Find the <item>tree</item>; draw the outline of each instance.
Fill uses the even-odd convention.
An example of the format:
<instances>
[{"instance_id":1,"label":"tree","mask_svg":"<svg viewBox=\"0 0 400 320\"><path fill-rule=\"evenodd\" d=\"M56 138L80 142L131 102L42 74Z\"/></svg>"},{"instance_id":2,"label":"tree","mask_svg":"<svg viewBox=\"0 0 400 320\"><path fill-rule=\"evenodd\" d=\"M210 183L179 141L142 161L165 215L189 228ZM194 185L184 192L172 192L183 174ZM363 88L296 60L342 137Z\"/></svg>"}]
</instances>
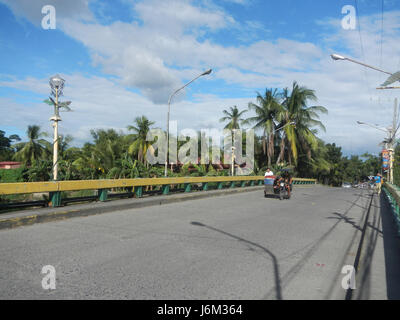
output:
<instances>
[{"instance_id":1,"label":"tree","mask_svg":"<svg viewBox=\"0 0 400 320\"><path fill-rule=\"evenodd\" d=\"M8 137L5 136L5 132L1 130L0 131L0 161L3 161L12 159L14 153L14 149L11 145L14 139L16 142L21 140L19 136L17 135L12 135Z\"/></svg>"},{"instance_id":2,"label":"tree","mask_svg":"<svg viewBox=\"0 0 400 320\"><path fill-rule=\"evenodd\" d=\"M146 156L147 150L151 147L151 143L148 141L146 141L147 135L151 128L150 128L154 123L144 116L140 117L136 117L134 121L135 125L131 126L131 125L127 127L129 131L134 131L133 137L134 141L130 145L128 150L129 154L134 155L132 154L137 154L137 158L139 162L147 164Z\"/></svg>"},{"instance_id":3,"label":"tree","mask_svg":"<svg viewBox=\"0 0 400 320\"><path fill-rule=\"evenodd\" d=\"M279 127L285 126L284 133L286 141L288 145L288 152L289 162L291 165L293 161L297 167L299 152L303 152L307 157L311 161L312 151L318 147L318 141L316 135L318 132L315 127L319 128L325 131L325 127L319 119L319 113L327 114L328 112L326 108L321 106L314 106L308 107L308 102L317 100L314 90L299 86L296 81L295 83L294 81L290 95L287 87L284 91L283 110L277 114L277 118L280 123ZM281 157L285 147L285 143L281 145ZM295 125L287 125L291 123L295 123Z\"/></svg>"},{"instance_id":4,"label":"tree","mask_svg":"<svg viewBox=\"0 0 400 320\"><path fill-rule=\"evenodd\" d=\"M235 107L230 107L230 111L224 110L223 111L225 117L221 118L220 120L221 124L223 122L229 121L228 122L224 129L234 130L235 129L240 129L240 124L245 120L241 118L241 116L248 111L247 110L239 111L238 106L233 106Z\"/></svg>"},{"instance_id":5,"label":"tree","mask_svg":"<svg viewBox=\"0 0 400 320\"><path fill-rule=\"evenodd\" d=\"M327 178L328 180L329 181L325 184L330 184L334 186L338 186L342 184L343 180L343 172L340 168L342 159L342 154L341 147L336 146L335 142L332 144L327 144L326 147L327 151L326 153L327 161L331 164L331 168Z\"/></svg>"},{"instance_id":6,"label":"tree","mask_svg":"<svg viewBox=\"0 0 400 320\"><path fill-rule=\"evenodd\" d=\"M28 127L27 132L27 136L29 140L28 142L22 142L14 145L17 151L14 156L15 160L24 162L28 166L32 164L36 160L45 159L48 154L48 151L46 151L46 145L47 147L51 144L49 142L43 139L38 139L45 134L40 132L40 126L34 125Z\"/></svg>"},{"instance_id":7,"label":"tree","mask_svg":"<svg viewBox=\"0 0 400 320\"><path fill-rule=\"evenodd\" d=\"M268 165L271 166L271 163L274 156L274 146L276 125L275 121L278 114L282 112L282 107L279 101L280 94L279 96L277 89L266 89L265 95L263 96L259 93L257 93L257 97L256 99L258 104L253 103L249 103L249 110L253 110L256 114L256 116L248 118L245 123L254 124L254 129L259 129L263 130L263 148L264 156L266 153L268 160ZM266 142L268 136L268 149Z\"/></svg>"}]
</instances>

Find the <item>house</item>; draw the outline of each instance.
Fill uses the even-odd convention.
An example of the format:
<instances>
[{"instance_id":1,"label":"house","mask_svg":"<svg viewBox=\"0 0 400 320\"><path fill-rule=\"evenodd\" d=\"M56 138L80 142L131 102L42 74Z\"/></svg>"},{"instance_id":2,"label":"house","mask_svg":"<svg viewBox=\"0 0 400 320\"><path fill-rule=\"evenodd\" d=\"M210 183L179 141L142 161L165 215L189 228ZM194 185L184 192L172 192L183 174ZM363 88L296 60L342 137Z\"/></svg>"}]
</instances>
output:
<instances>
[{"instance_id":1,"label":"house","mask_svg":"<svg viewBox=\"0 0 400 320\"><path fill-rule=\"evenodd\" d=\"M22 164L21 162L7 161L2 161L4 162L0 162L0 169L13 169L20 168Z\"/></svg>"}]
</instances>

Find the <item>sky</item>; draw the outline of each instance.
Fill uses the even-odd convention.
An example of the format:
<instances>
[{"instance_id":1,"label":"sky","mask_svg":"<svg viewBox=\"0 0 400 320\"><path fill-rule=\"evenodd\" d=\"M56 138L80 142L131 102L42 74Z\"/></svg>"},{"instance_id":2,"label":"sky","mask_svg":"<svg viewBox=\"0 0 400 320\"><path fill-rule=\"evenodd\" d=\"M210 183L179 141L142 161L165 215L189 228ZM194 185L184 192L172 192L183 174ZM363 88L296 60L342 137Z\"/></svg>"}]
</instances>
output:
<instances>
[{"instance_id":1,"label":"sky","mask_svg":"<svg viewBox=\"0 0 400 320\"><path fill-rule=\"evenodd\" d=\"M321 117L327 132L319 131L318 136L326 142L340 145L345 155L369 153L378 154L386 133L367 126L356 125L360 121L388 128L392 122L394 99L400 96L399 90L376 90L386 80L387 75L347 61L333 61L329 55L335 52L393 73L400 70L400 2L396 0L333 0L329 1L297 0L88 0L0 0L0 127L7 135L18 134L24 139L27 125L38 124L43 131L51 132L52 108L43 102L50 94L49 78L58 73L66 80L62 100L71 100L73 112L61 113L60 133L72 135L77 146L91 140L90 129L113 128L125 133L136 117L144 115L155 122L154 126L165 129L168 97L175 90L211 67L212 73L196 80L171 102L171 120L177 120L179 130L189 128L196 130L210 128L222 129L222 111L236 105L242 110L247 109L249 102L254 102L258 92L264 94L267 88L290 88L294 81L315 91L319 101L309 104L323 105L330 113ZM341 10L347 4L356 8L356 24L354 29L344 28L342 21L349 13ZM47 5L55 7L55 29L42 28L42 20L47 21L47 10L42 14L42 8Z\"/></svg>"}]
</instances>

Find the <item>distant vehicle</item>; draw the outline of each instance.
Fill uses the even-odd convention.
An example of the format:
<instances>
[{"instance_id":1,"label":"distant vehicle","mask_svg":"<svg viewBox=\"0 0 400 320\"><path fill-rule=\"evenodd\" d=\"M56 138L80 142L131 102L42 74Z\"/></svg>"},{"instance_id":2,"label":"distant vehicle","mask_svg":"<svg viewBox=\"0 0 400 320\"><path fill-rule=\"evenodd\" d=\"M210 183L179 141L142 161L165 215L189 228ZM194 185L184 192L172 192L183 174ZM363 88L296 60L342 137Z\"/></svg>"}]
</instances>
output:
<instances>
[{"instance_id":1,"label":"distant vehicle","mask_svg":"<svg viewBox=\"0 0 400 320\"><path fill-rule=\"evenodd\" d=\"M352 187L351 183L347 182L345 182L342 184L342 188L352 188Z\"/></svg>"}]
</instances>

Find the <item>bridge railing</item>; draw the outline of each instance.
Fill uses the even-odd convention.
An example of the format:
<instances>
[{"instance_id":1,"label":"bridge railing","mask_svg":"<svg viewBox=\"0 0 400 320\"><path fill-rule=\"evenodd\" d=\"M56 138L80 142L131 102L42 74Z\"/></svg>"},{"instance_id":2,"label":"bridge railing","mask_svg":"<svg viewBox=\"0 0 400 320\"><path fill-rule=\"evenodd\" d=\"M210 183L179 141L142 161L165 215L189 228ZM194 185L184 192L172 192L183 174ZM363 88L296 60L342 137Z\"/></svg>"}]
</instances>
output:
<instances>
[{"instance_id":1,"label":"bridge railing","mask_svg":"<svg viewBox=\"0 0 400 320\"><path fill-rule=\"evenodd\" d=\"M122 188L128 191L123 195L142 197L146 187L161 187L162 194L166 195L170 192L171 186L182 186L183 192L191 192L194 185L204 191L209 190L209 187L212 183L216 189L263 185L264 176L218 176L216 177L185 177L163 178L150 178L93 180L52 181L46 182L8 183L0 183L0 197L3 195L14 195L40 193L49 193L50 205L55 206L60 206L62 202L66 200L61 198L61 193L69 191L98 190L97 195L97 200L106 201L108 197L108 190L113 189ZM294 178L293 183L298 185L313 184L318 182L314 179L308 179Z\"/></svg>"},{"instance_id":2,"label":"bridge railing","mask_svg":"<svg viewBox=\"0 0 400 320\"><path fill-rule=\"evenodd\" d=\"M397 224L398 234L400 237L400 187L397 186L389 183L384 183L383 187L382 188L388 199L391 205L392 209L393 216L396 223Z\"/></svg>"}]
</instances>

